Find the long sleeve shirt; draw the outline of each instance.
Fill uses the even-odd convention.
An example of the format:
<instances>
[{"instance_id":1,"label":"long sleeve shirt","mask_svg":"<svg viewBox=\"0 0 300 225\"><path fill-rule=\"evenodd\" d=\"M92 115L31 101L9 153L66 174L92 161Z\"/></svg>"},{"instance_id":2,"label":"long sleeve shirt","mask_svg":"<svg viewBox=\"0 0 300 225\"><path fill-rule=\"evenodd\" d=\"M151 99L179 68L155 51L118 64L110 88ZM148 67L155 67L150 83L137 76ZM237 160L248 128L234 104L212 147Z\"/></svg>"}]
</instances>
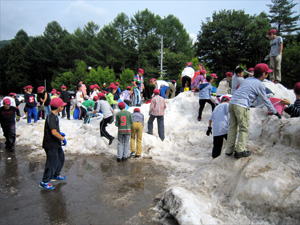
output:
<instances>
[{"instance_id":1,"label":"long sleeve shirt","mask_svg":"<svg viewBox=\"0 0 300 225\"><path fill-rule=\"evenodd\" d=\"M107 101L103 100L98 100L95 109L98 113L101 109L101 111L103 115L104 119L109 117L113 115L113 110Z\"/></svg>"},{"instance_id":2,"label":"long sleeve shirt","mask_svg":"<svg viewBox=\"0 0 300 225\"><path fill-rule=\"evenodd\" d=\"M133 123L132 116L130 112L125 110L122 110L116 114L115 123L115 124L118 128L118 133L123 134L130 134L131 132L131 124Z\"/></svg>"},{"instance_id":3,"label":"long sleeve shirt","mask_svg":"<svg viewBox=\"0 0 300 225\"><path fill-rule=\"evenodd\" d=\"M286 110L284 111L290 115L292 116L290 117L300 117L300 98L298 98L295 102L285 109Z\"/></svg>"},{"instance_id":4,"label":"long sleeve shirt","mask_svg":"<svg viewBox=\"0 0 300 225\"><path fill-rule=\"evenodd\" d=\"M166 106L165 99L158 95L155 95L155 97L153 97L151 102L150 107L149 113L152 115L157 116L163 116L164 114L164 110L165 112Z\"/></svg>"},{"instance_id":5,"label":"long sleeve shirt","mask_svg":"<svg viewBox=\"0 0 300 225\"><path fill-rule=\"evenodd\" d=\"M267 107L270 112L276 115L277 111L272 104L266 94L265 87L261 81L256 78L252 77L251 77L242 82L239 88L232 97L230 101L230 104L235 104L245 108L250 108L250 107L257 98L260 97L262 101Z\"/></svg>"},{"instance_id":6,"label":"long sleeve shirt","mask_svg":"<svg viewBox=\"0 0 300 225\"><path fill-rule=\"evenodd\" d=\"M111 105L117 104L117 103L114 99L114 95L112 93L108 93L106 96L107 102Z\"/></svg>"},{"instance_id":7,"label":"long sleeve shirt","mask_svg":"<svg viewBox=\"0 0 300 225\"><path fill-rule=\"evenodd\" d=\"M213 86L209 83L203 83L205 84L200 84L199 87L199 99L209 99L211 98L211 94L212 88Z\"/></svg>"},{"instance_id":8,"label":"long sleeve shirt","mask_svg":"<svg viewBox=\"0 0 300 225\"><path fill-rule=\"evenodd\" d=\"M227 134L229 127L229 117L230 119L229 110L229 103L222 103L215 108L209 120L212 120L212 126L213 136L220 136L226 134Z\"/></svg>"}]
</instances>

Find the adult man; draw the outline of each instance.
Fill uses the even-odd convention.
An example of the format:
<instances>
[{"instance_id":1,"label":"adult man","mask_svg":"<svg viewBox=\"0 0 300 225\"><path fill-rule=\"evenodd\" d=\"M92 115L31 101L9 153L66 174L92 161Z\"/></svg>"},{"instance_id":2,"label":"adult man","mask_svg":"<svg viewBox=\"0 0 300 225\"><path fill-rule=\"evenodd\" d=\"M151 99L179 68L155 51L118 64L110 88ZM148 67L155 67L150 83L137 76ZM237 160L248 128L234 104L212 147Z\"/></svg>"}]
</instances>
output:
<instances>
[{"instance_id":1,"label":"adult man","mask_svg":"<svg viewBox=\"0 0 300 225\"><path fill-rule=\"evenodd\" d=\"M158 133L161 140L163 141L165 137L164 134L164 112L166 108L166 104L164 98L163 99L160 95L159 97L160 92L158 89L154 89L153 94L155 95L152 99L149 112L150 116L149 120L148 121L148 131L147 133L152 135L153 133L153 122L155 118L157 119L158 129Z\"/></svg>"},{"instance_id":2,"label":"adult man","mask_svg":"<svg viewBox=\"0 0 300 225\"><path fill-rule=\"evenodd\" d=\"M270 73L270 79L276 83L280 83L281 81L281 66L282 56L283 44L283 40L281 36L277 36L276 34L277 30L273 29L268 32L268 35L270 42L271 47L269 55L265 57L267 58L264 59L270 58L270 69L272 69L274 71Z\"/></svg>"},{"instance_id":3,"label":"adult man","mask_svg":"<svg viewBox=\"0 0 300 225\"><path fill-rule=\"evenodd\" d=\"M270 112L274 114L279 118L281 118L281 116L276 110L268 98L266 94L265 87L262 82L268 75L272 71L267 64L261 63L255 66L254 71L254 77L248 78L242 82L238 89L232 97L230 101L229 110L230 116L229 125L227 146L226 151L226 155L231 155L235 151L234 157L236 158L247 157L251 155L251 152L246 150L245 147L246 138L248 137L248 132L250 116L250 112L249 110L251 105L259 96L267 107ZM238 133L238 142L236 146L236 143L237 131Z\"/></svg>"},{"instance_id":4,"label":"adult man","mask_svg":"<svg viewBox=\"0 0 300 225\"><path fill-rule=\"evenodd\" d=\"M187 85L191 91L191 83L192 79L194 76L195 72L192 66L192 63L190 62L188 62L185 68L182 73L181 78L181 83L182 83L180 92L183 92L185 87L186 82L187 84Z\"/></svg>"}]
</instances>

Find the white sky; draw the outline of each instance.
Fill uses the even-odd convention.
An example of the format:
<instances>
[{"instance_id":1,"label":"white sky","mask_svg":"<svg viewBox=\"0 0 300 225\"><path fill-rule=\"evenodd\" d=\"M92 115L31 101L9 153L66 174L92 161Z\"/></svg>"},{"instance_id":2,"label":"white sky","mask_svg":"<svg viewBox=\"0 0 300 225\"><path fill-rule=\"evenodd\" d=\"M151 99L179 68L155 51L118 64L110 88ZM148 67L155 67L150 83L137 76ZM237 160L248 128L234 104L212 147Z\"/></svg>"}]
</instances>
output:
<instances>
[{"instance_id":1,"label":"white sky","mask_svg":"<svg viewBox=\"0 0 300 225\"><path fill-rule=\"evenodd\" d=\"M57 21L60 25L71 33L78 27L83 28L89 21L93 21L102 27L112 22L119 13L123 12L130 17L140 10L141 11L147 8L153 13L162 17L172 14L180 20L192 38L195 39L197 34L200 30L201 22L206 20L207 17L211 17L213 12L225 9L243 10L250 15L258 14L263 11L269 13L269 8L265 5L271 4L271 0L216 0L207 1L203 0L185 1L161 1L157 0L147 1L125 1L79 0L67 0L69 1L57 0L48 1L46 0L20 0L16 1L12 0L0 0L0 40L6 40L14 38L15 34L21 29L25 30L29 36L36 36L42 34L47 24L53 20ZM293 9L300 12L300 3ZM295 3L300 1L300 0L294 0Z\"/></svg>"}]
</instances>

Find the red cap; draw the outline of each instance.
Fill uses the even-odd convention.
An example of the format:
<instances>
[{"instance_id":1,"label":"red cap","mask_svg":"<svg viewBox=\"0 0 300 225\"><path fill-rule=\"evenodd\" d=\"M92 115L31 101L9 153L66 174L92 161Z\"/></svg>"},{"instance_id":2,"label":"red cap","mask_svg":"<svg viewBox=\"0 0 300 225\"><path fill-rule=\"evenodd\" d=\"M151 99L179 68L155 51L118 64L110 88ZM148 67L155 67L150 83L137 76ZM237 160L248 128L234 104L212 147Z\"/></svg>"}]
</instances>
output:
<instances>
[{"instance_id":1,"label":"red cap","mask_svg":"<svg viewBox=\"0 0 300 225\"><path fill-rule=\"evenodd\" d=\"M64 86L61 86L61 89L66 89L68 87Z\"/></svg>"},{"instance_id":2,"label":"red cap","mask_svg":"<svg viewBox=\"0 0 300 225\"><path fill-rule=\"evenodd\" d=\"M126 89L131 89L130 85L129 87L128 85Z\"/></svg>"},{"instance_id":3,"label":"red cap","mask_svg":"<svg viewBox=\"0 0 300 225\"><path fill-rule=\"evenodd\" d=\"M140 73L144 74L144 71L141 67L138 71L138 73Z\"/></svg>"},{"instance_id":4,"label":"red cap","mask_svg":"<svg viewBox=\"0 0 300 225\"><path fill-rule=\"evenodd\" d=\"M98 96L94 96L93 99L94 101L98 101L99 100Z\"/></svg>"},{"instance_id":5,"label":"red cap","mask_svg":"<svg viewBox=\"0 0 300 225\"><path fill-rule=\"evenodd\" d=\"M159 89L154 89L153 93L156 94L160 94L160 93Z\"/></svg>"},{"instance_id":6,"label":"red cap","mask_svg":"<svg viewBox=\"0 0 300 225\"><path fill-rule=\"evenodd\" d=\"M228 99L226 100L230 101L230 97L225 95L221 98L221 101L223 101L223 99Z\"/></svg>"},{"instance_id":7,"label":"red cap","mask_svg":"<svg viewBox=\"0 0 300 225\"><path fill-rule=\"evenodd\" d=\"M276 29L271 29L270 31L269 29L268 35L275 34L276 34L277 30L276 32Z\"/></svg>"},{"instance_id":8,"label":"red cap","mask_svg":"<svg viewBox=\"0 0 300 225\"><path fill-rule=\"evenodd\" d=\"M104 82L103 87L106 87L106 84Z\"/></svg>"},{"instance_id":9,"label":"red cap","mask_svg":"<svg viewBox=\"0 0 300 225\"><path fill-rule=\"evenodd\" d=\"M153 77L150 81L151 84L155 81L157 80L154 78Z\"/></svg>"},{"instance_id":10,"label":"red cap","mask_svg":"<svg viewBox=\"0 0 300 225\"><path fill-rule=\"evenodd\" d=\"M174 83L176 83L176 80L173 80Z\"/></svg>"},{"instance_id":11,"label":"red cap","mask_svg":"<svg viewBox=\"0 0 300 225\"><path fill-rule=\"evenodd\" d=\"M57 92L57 90L56 89L52 89L51 94L53 94Z\"/></svg>"},{"instance_id":12,"label":"red cap","mask_svg":"<svg viewBox=\"0 0 300 225\"><path fill-rule=\"evenodd\" d=\"M60 98L53 98L50 102L50 106L56 107L56 108L67 105L67 103L63 102L64 101Z\"/></svg>"},{"instance_id":13,"label":"red cap","mask_svg":"<svg viewBox=\"0 0 300 225\"><path fill-rule=\"evenodd\" d=\"M94 88L100 89L99 85L97 83L96 85L95 83Z\"/></svg>"},{"instance_id":14,"label":"red cap","mask_svg":"<svg viewBox=\"0 0 300 225\"><path fill-rule=\"evenodd\" d=\"M6 105L10 105L11 103L10 99L8 98L6 98L3 100L3 104Z\"/></svg>"},{"instance_id":15,"label":"red cap","mask_svg":"<svg viewBox=\"0 0 300 225\"><path fill-rule=\"evenodd\" d=\"M90 85L90 89L93 90L95 87L95 85Z\"/></svg>"},{"instance_id":16,"label":"red cap","mask_svg":"<svg viewBox=\"0 0 300 225\"><path fill-rule=\"evenodd\" d=\"M116 88L118 87L113 84L112 84L108 87L111 89L118 89Z\"/></svg>"},{"instance_id":17,"label":"red cap","mask_svg":"<svg viewBox=\"0 0 300 225\"><path fill-rule=\"evenodd\" d=\"M102 93L107 94L105 93L109 93L107 91L103 90Z\"/></svg>"},{"instance_id":18,"label":"red cap","mask_svg":"<svg viewBox=\"0 0 300 225\"><path fill-rule=\"evenodd\" d=\"M193 63L189 62L185 65L188 66L192 66L192 64Z\"/></svg>"},{"instance_id":19,"label":"red cap","mask_svg":"<svg viewBox=\"0 0 300 225\"><path fill-rule=\"evenodd\" d=\"M207 73L207 71L203 69L201 71L200 69L200 74L204 74L203 75Z\"/></svg>"},{"instance_id":20,"label":"red cap","mask_svg":"<svg viewBox=\"0 0 300 225\"><path fill-rule=\"evenodd\" d=\"M32 89L33 87L31 85L27 85L25 89Z\"/></svg>"},{"instance_id":21,"label":"red cap","mask_svg":"<svg viewBox=\"0 0 300 225\"><path fill-rule=\"evenodd\" d=\"M139 108L135 108L134 111L135 112L140 112L140 109Z\"/></svg>"},{"instance_id":22,"label":"red cap","mask_svg":"<svg viewBox=\"0 0 300 225\"><path fill-rule=\"evenodd\" d=\"M8 94L10 95L8 96L16 96L16 94L12 92Z\"/></svg>"},{"instance_id":23,"label":"red cap","mask_svg":"<svg viewBox=\"0 0 300 225\"><path fill-rule=\"evenodd\" d=\"M218 78L216 74L214 73L212 73L211 76L212 77L216 79Z\"/></svg>"},{"instance_id":24,"label":"red cap","mask_svg":"<svg viewBox=\"0 0 300 225\"><path fill-rule=\"evenodd\" d=\"M102 91L102 93L98 93L98 99L102 97L105 97L105 95Z\"/></svg>"},{"instance_id":25,"label":"red cap","mask_svg":"<svg viewBox=\"0 0 300 225\"><path fill-rule=\"evenodd\" d=\"M226 72L225 76L226 74L226 78L227 76L232 77L233 76L232 72Z\"/></svg>"},{"instance_id":26,"label":"red cap","mask_svg":"<svg viewBox=\"0 0 300 225\"><path fill-rule=\"evenodd\" d=\"M119 84L119 82L115 82L115 85L118 86Z\"/></svg>"},{"instance_id":27,"label":"red cap","mask_svg":"<svg viewBox=\"0 0 300 225\"><path fill-rule=\"evenodd\" d=\"M273 71L274 70L269 69L269 66L268 65L264 63L259 63L261 64L257 64L254 69L254 72L257 73L265 73L265 72L269 73Z\"/></svg>"},{"instance_id":28,"label":"red cap","mask_svg":"<svg viewBox=\"0 0 300 225\"><path fill-rule=\"evenodd\" d=\"M254 68L249 68L248 71L254 71Z\"/></svg>"},{"instance_id":29,"label":"red cap","mask_svg":"<svg viewBox=\"0 0 300 225\"><path fill-rule=\"evenodd\" d=\"M60 95L60 93L61 92L57 91L57 94Z\"/></svg>"},{"instance_id":30,"label":"red cap","mask_svg":"<svg viewBox=\"0 0 300 225\"><path fill-rule=\"evenodd\" d=\"M124 109L125 107L125 103L124 102L120 102L119 101L118 106L120 109Z\"/></svg>"},{"instance_id":31,"label":"red cap","mask_svg":"<svg viewBox=\"0 0 300 225\"><path fill-rule=\"evenodd\" d=\"M294 87L294 93L298 95L300 95L300 82L297 82Z\"/></svg>"}]
</instances>

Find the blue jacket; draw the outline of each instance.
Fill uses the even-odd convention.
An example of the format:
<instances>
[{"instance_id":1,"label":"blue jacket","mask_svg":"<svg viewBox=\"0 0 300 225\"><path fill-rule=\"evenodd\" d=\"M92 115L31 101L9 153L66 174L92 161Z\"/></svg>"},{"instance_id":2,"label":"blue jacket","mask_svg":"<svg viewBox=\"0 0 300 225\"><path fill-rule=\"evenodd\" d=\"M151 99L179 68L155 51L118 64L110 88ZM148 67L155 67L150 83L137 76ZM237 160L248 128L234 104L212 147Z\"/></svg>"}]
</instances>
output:
<instances>
[{"instance_id":1,"label":"blue jacket","mask_svg":"<svg viewBox=\"0 0 300 225\"><path fill-rule=\"evenodd\" d=\"M211 99L211 97L212 85L209 83L202 83L204 84L200 84L199 87L199 99Z\"/></svg>"}]
</instances>

